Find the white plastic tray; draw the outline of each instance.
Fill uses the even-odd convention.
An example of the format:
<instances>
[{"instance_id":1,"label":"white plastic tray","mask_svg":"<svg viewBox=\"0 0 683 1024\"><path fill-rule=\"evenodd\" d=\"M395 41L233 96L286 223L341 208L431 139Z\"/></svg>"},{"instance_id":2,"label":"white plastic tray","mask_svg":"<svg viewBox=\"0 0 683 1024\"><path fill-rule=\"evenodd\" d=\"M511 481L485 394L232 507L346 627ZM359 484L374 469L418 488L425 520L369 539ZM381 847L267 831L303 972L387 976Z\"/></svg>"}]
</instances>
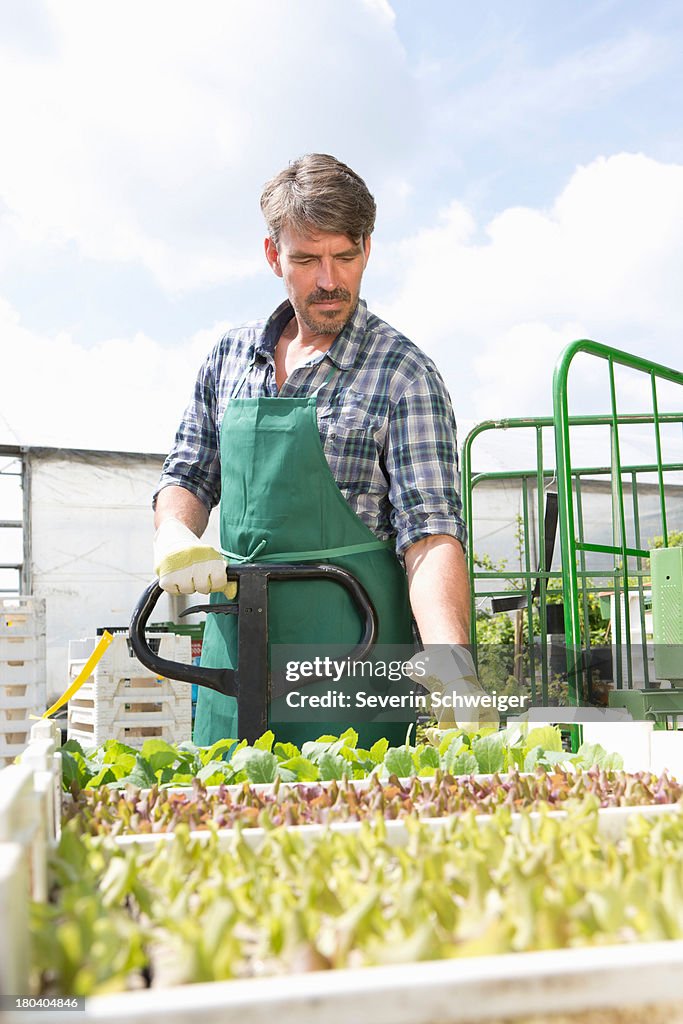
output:
<instances>
[{"instance_id":1,"label":"white plastic tray","mask_svg":"<svg viewBox=\"0 0 683 1024\"><path fill-rule=\"evenodd\" d=\"M114 1024L195 1024L199 1016L203 1024L304 1024L321 1021L330 1024L502 1024L521 1024L530 1015L576 1014L602 1010L601 1024L622 1024L621 1010L643 1007L642 1014L628 1016L628 1024L648 1024L647 1004L671 1004L660 1019L672 1024L683 1022L683 941L672 941L424 962L186 986L88 998L85 1011L10 1011L4 1015L8 1024L82 1024L101 1020ZM681 813L681 805L660 805L648 807L612 808L598 812L601 831L615 838L622 834L627 820L634 815L657 816L668 812ZM0 844L0 895L16 892L23 860L11 840L21 833L19 820L6 845ZM35 733L45 734L44 751L35 744L36 769L47 770L52 749L48 723L39 723ZM402 821L386 822L393 841L400 843L406 831ZM118 842L163 842L163 836L122 837ZM241 834L256 844L263 836L263 829L249 829ZM295 826L300 833L318 834L328 826ZM328 827L345 831L357 830L361 825L351 822ZM448 819L424 819L433 828L443 828ZM233 841L234 830L225 830L225 842ZM492 818L484 814L478 818L484 827ZM23 936L14 934L11 941L19 946Z\"/></svg>"},{"instance_id":2,"label":"white plastic tray","mask_svg":"<svg viewBox=\"0 0 683 1024\"><path fill-rule=\"evenodd\" d=\"M681 804L661 804L657 805L605 808L598 811L598 826L600 834L614 842L623 836L629 819L637 816L655 818L665 814L681 814ZM326 824L311 824L283 826L287 832L294 832L310 842L327 831L347 833L357 833L362 829L364 822L343 821ZM115 837L116 844L122 846L132 845L151 846L174 839L173 831L148 834L123 835ZM385 820L388 841L391 845L402 846L407 844L408 836L404 819ZM543 815L539 812L531 812L527 814L513 813L511 817L511 830L516 831L524 820L539 821L543 816L562 820L567 817L568 812L564 810L552 810ZM255 827L241 829L241 837L253 848L258 848L272 830ZM419 823L435 831L443 830L453 823L454 816L437 818L421 818ZM238 830L233 827L218 829L218 838L220 846L229 846L234 840ZM190 831L190 839L205 841L214 833L208 829ZM477 824L483 828L491 825L495 817L490 814L476 815Z\"/></svg>"},{"instance_id":3,"label":"white plastic tray","mask_svg":"<svg viewBox=\"0 0 683 1024\"><path fill-rule=\"evenodd\" d=\"M549 1015L561 1012L580 1014L597 1008L604 1011L599 1024L623 1024L621 1010L655 1003L672 1005L665 1018L668 1024L679 1024L683 1019L683 941L535 952L292 975L284 977L221 982L88 998L83 1011L6 1013L6 1024L80 1024L97 1021L120 1024L238 1024L424 1024L485 1024L490 1021L522 1024L530 1014ZM637 1024L645 1024L652 1019L645 1008ZM637 1023L629 1014L628 1024Z\"/></svg>"}]
</instances>

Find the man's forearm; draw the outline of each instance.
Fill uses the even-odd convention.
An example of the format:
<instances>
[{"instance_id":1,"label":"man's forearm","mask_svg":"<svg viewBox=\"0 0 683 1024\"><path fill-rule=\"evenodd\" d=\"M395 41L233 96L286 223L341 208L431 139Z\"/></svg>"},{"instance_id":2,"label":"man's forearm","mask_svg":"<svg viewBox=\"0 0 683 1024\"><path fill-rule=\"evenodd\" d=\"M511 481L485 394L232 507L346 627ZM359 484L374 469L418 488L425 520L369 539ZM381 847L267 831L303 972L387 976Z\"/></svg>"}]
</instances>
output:
<instances>
[{"instance_id":1,"label":"man's forearm","mask_svg":"<svg viewBox=\"0 0 683 1024\"><path fill-rule=\"evenodd\" d=\"M209 515L207 509L197 496L181 486L175 485L170 485L163 488L157 496L155 511L154 523L156 530L167 518L175 518L185 525L198 537L202 536L207 527Z\"/></svg>"},{"instance_id":2,"label":"man's forearm","mask_svg":"<svg viewBox=\"0 0 683 1024\"><path fill-rule=\"evenodd\" d=\"M464 552L459 541L452 537L444 535L436 535L419 541L406 550L405 559L411 605L423 644L469 644L470 599L468 574Z\"/></svg>"}]
</instances>

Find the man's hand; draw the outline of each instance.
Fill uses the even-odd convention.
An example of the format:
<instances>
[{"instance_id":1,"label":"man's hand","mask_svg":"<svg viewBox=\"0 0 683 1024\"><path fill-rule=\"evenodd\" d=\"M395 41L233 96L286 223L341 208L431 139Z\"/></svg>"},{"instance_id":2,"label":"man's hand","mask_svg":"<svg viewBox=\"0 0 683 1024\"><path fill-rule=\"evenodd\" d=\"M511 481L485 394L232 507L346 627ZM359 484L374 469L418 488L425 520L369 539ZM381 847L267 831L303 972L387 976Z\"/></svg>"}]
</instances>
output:
<instances>
[{"instance_id":1,"label":"man's hand","mask_svg":"<svg viewBox=\"0 0 683 1024\"><path fill-rule=\"evenodd\" d=\"M213 548L202 543L190 529L176 518L165 518L159 527L154 537L154 561L161 588L173 595L198 593L225 592L227 599L235 598L237 590L236 583L227 583L226 562L222 555Z\"/></svg>"},{"instance_id":2,"label":"man's hand","mask_svg":"<svg viewBox=\"0 0 683 1024\"><path fill-rule=\"evenodd\" d=\"M481 705L478 699L486 695L478 680L472 658L467 648L460 645L426 645L424 651L414 656L412 660L414 668L411 678L427 689L434 697L438 696L441 706L433 708L440 728L445 729L457 727L472 733L485 726L498 727L499 717L495 708Z\"/></svg>"}]
</instances>

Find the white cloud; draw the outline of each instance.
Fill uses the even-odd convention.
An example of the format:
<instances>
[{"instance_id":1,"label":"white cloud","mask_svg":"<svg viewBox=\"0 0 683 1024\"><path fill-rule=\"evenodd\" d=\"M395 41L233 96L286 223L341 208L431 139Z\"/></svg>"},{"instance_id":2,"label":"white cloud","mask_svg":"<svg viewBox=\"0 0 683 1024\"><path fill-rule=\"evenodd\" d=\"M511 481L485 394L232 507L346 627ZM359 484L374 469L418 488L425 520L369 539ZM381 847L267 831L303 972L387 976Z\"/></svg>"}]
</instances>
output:
<instances>
[{"instance_id":1,"label":"white cloud","mask_svg":"<svg viewBox=\"0 0 683 1024\"><path fill-rule=\"evenodd\" d=\"M334 152L342 139L348 152L338 154L368 173L401 161L402 131L416 118L413 85L394 26L392 8L383 0L300 0L294 5L275 0L205 0L190 7L181 0L122 1L109 7L86 0L42 0L47 42L32 52L9 37L0 46L0 92L21 102L4 102L0 115L4 157L0 165L0 194L22 239L37 246L74 244L89 259L135 263L149 269L167 290L186 290L252 275L262 270L257 184L299 153L319 148ZM254 196L253 207L244 205L243 196Z\"/></svg>"},{"instance_id":2,"label":"white cloud","mask_svg":"<svg viewBox=\"0 0 683 1024\"><path fill-rule=\"evenodd\" d=\"M683 254L683 166L662 164L641 155L619 154L577 169L551 209L512 208L504 211L483 229L483 242L471 213L456 201L445 209L438 224L381 253L382 263L402 268L393 297L378 306L378 312L429 351L462 401L463 380L471 392L465 415L480 419L501 416L547 414L550 410L552 368L561 348L578 337L587 337L674 367L679 366L683 303L680 276ZM608 400L603 384L596 386L594 364L574 375L584 383L582 402Z\"/></svg>"},{"instance_id":3,"label":"white cloud","mask_svg":"<svg viewBox=\"0 0 683 1024\"><path fill-rule=\"evenodd\" d=\"M171 349L140 333L129 339L111 337L90 348L80 347L67 333L41 336L24 328L17 313L4 301L0 299L0 335L3 340L3 371L0 377L0 442L93 449L163 452L168 451L183 410L191 395L195 375L204 356L230 325L223 323L197 333L182 346Z\"/></svg>"},{"instance_id":4,"label":"white cloud","mask_svg":"<svg viewBox=\"0 0 683 1024\"><path fill-rule=\"evenodd\" d=\"M394 25L396 18L394 10L388 0L364 0L365 6L377 16L377 18L392 26Z\"/></svg>"}]
</instances>

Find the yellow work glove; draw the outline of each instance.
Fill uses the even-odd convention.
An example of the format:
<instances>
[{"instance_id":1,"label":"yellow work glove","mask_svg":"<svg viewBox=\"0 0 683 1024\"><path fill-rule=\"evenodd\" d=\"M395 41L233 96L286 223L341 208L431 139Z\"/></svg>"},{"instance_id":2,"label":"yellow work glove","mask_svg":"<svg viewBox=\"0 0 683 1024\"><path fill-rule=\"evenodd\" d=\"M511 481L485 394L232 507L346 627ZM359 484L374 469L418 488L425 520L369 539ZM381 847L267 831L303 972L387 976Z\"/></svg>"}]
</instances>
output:
<instances>
[{"instance_id":1,"label":"yellow work glove","mask_svg":"<svg viewBox=\"0 0 683 1024\"><path fill-rule=\"evenodd\" d=\"M174 517L163 520L154 537L154 564L161 588L172 595L199 593L224 592L228 599L235 598L238 584L227 581L227 564L222 555L212 547L202 543L190 529Z\"/></svg>"},{"instance_id":2,"label":"yellow work glove","mask_svg":"<svg viewBox=\"0 0 683 1024\"><path fill-rule=\"evenodd\" d=\"M462 645L426 645L426 649L412 658L414 668L411 677L429 691L432 696L432 709L440 729L457 728L473 733L484 726L498 726L499 716L496 708L480 704L479 699L487 695L479 683L472 658L467 648Z\"/></svg>"}]
</instances>

